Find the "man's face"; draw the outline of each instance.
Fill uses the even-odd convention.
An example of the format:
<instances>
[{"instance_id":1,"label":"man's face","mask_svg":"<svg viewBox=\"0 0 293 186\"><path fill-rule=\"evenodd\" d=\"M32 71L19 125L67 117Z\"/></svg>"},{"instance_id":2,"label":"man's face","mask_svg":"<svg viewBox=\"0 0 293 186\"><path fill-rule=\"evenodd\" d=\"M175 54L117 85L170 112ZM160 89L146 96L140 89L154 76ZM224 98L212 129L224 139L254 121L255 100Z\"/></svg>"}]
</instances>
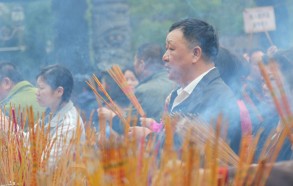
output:
<instances>
[{"instance_id":1,"label":"man's face","mask_svg":"<svg viewBox=\"0 0 293 186\"><path fill-rule=\"evenodd\" d=\"M162 60L166 62L165 67L166 65L169 75L169 79L170 79L180 84L184 84L187 78L191 72L191 67L193 60L193 51L188 46L188 44L186 40L183 35L182 31L179 29L175 29L168 34L166 40L166 51L164 55Z\"/></svg>"}]
</instances>

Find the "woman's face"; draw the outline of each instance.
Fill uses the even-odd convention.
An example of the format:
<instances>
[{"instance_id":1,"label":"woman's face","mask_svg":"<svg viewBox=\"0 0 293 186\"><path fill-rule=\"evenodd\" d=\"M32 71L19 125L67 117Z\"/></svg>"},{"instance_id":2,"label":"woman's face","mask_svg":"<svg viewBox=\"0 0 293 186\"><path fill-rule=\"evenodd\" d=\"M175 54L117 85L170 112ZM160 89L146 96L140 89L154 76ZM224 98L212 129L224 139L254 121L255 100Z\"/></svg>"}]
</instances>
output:
<instances>
[{"instance_id":1,"label":"woman's face","mask_svg":"<svg viewBox=\"0 0 293 186\"><path fill-rule=\"evenodd\" d=\"M133 90L134 90L134 89L138 84L139 83L135 75L132 71L128 70L126 70L124 74L125 77L127 81L128 85L130 85Z\"/></svg>"},{"instance_id":2,"label":"woman's face","mask_svg":"<svg viewBox=\"0 0 293 186\"><path fill-rule=\"evenodd\" d=\"M41 76L37 78L37 92L36 94L38 103L43 107L49 108L54 111L58 106L61 100L61 97L59 91L58 93L58 88L55 90L53 90L51 86L48 84L47 83Z\"/></svg>"}]
</instances>

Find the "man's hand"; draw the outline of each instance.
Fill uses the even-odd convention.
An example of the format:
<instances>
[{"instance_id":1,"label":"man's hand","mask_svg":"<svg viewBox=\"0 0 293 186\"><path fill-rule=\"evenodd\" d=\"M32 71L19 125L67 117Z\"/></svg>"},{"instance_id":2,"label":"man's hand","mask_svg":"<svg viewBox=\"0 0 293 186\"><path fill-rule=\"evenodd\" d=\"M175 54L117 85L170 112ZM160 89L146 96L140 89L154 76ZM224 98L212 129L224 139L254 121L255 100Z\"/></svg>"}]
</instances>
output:
<instances>
[{"instance_id":1,"label":"man's hand","mask_svg":"<svg viewBox=\"0 0 293 186\"><path fill-rule=\"evenodd\" d=\"M157 123L154 119L150 118L145 118L141 117L140 120L141 125L150 129L152 128L150 128L153 123Z\"/></svg>"},{"instance_id":2,"label":"man's hand","mask_svg":"<svg viewBox=\"0 0 293 186\"><path fill-rule=\"evenodd\" d=\"M113 118L116 114L111 110L105 107L100 107L102 108L98 108L97 111L99 118L102 117L103 117L107 120L109 120L109 121L113 119Z\"/></svg>"},{"instance_id":3,"label":"man's hand","mask_svg":"<svg viewBox=\"0 0 293 186\"><path fill-rule=\"evenodd\" d=\"M151 131L151 130L145 127L136 126L134 127L130 127L128 133L128 137L133 138L139 139L144 138L153 131Z\"/></svg>"}]
</instances>

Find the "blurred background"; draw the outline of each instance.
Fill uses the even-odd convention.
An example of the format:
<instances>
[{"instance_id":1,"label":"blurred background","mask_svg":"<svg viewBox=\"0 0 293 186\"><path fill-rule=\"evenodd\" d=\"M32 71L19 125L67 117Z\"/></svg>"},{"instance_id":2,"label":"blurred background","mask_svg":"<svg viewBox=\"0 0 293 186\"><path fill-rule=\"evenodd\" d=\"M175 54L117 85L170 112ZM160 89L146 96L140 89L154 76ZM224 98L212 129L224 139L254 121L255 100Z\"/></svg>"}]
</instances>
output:
<instances>
[{"instance_id":1,"label":"blurred background","mask_svg":"<svg viewBox=\"0 0 293 186\"><path fill-rule=\"evenodd\" d=\"M280 48L287 48L292 46L293 24L293 0L171 0L54 0L0 0L0 60L13 62L27 75L27 79L34 82L36 74L42 66L58 63L62 64L69 68L77 78L83 78L83 74L88 74L107 69L113 64L118 64L122 66L133 63L133 53L138 46L143 43L153 41L160 42L164 47L166 34L171 24L183 18L192 17L205 20L214 25L218 31L221 45L238 54L243 54L249 49L255 47L268 48L271 43ZM244 28L243 11L248 8L256 8L270 5L274 11L276 28L267 32L259 32L247 33Z\"/></svg>"}]
</instances>

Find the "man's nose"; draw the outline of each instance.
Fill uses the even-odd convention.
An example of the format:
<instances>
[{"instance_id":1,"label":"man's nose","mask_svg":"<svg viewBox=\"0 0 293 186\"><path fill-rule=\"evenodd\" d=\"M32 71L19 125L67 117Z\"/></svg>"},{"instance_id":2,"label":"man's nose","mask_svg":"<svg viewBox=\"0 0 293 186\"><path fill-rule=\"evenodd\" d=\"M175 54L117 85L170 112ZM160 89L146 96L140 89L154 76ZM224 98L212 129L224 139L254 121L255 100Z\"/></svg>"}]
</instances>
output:
<instances>
[{"instance_id":1,"label":"man's nose","mask_svg":"<svg viewBox=\"0 0 293 186\"><path fill-rule=\"evenodd\" d=\"M168 51L166 51L163 56L162 59L164 62L168 62L169 58L167 52Z\"/></svg>"}]
</instances>

